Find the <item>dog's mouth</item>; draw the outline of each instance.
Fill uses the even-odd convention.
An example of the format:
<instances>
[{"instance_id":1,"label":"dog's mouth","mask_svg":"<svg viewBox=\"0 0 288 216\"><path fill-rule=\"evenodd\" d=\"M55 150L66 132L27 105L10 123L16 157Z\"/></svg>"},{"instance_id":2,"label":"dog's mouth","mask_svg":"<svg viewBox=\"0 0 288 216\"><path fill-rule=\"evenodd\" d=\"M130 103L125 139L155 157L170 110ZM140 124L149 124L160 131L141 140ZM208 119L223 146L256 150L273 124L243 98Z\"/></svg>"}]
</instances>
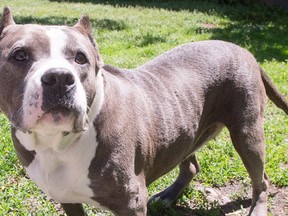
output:
<instances>
[{"instance_id":1,"label":"dog's mouth","mask_svg":"<svg viewBox=\"0 0 288 216\"><path fill-rule=\"evenodd\" d=\"M60 105L57 106L52 108L53 109L46 110L40 115L38 117L35 130L36 129L37 130L42 129L40 130L47 129L53 129L67 132L71 132L75 133L86 130L87 128L88 123L88 119L86 113L82 113L77 110L77 109Z\"/></svg>"},{"instance_id":2,"label":"dog's mouth","mask_svg":"<svg viewBox=\"0 0 288 216\"><path fill-rule=\"evenodd\" d=\"M52 109L45 111L42 116L38 116L38 122L40 121L47 120L49 122L56 124L56 125L61 124L61 123L65 118L69 118L74 113L71 110L66 107L59 106Z\"/></svg>"}]
</instances>

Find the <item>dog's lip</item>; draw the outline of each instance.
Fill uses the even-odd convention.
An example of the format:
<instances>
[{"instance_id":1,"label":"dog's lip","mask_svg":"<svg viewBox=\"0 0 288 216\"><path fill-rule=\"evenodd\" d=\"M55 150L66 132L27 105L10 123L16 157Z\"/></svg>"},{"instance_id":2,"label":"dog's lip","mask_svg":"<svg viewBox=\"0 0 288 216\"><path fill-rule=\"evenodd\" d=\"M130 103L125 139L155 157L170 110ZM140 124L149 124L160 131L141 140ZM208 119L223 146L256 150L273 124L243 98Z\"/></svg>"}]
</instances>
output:
<instances>
[{"instance_id":1,"label":"dog's lip","mask_svg":"<svg viewBox=\"0 0 288 216\"><path fill-rule=\"evenodd\" d=\"M55 114L63 114L61 115L66 116L73 112L71 108L64 106L57 106L44 112L44 114L50 114L48 113Z\"/></svg>"},{"instance_id":2,"label":"dog's lip","mask_svg":"<svg viewBox=\"0 0 288 216\"><path fill-rule=\"evenodd\" d=\"M62 106L58 106L51 109L44 111L41 116L40 114L38 117L37 122L38 123L46 118L44 117L49 117L53 118L53 119L55 123L59 122L60 118L66 118L70 117L73 113L72 109L67 108L69 107Z\"/></svg>"}]
</instances>

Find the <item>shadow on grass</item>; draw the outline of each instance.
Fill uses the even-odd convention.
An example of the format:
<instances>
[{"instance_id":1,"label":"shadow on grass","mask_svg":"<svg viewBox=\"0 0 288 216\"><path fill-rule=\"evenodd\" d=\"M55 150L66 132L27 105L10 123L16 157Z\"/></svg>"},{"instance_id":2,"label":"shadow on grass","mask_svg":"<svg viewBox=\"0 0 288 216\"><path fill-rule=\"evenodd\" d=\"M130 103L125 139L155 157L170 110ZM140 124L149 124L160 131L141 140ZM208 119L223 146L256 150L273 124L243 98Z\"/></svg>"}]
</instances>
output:
<instances>
[{"instance_id":1,"label":"shadow on grass","mask_svg":"<svg viewBox=\"0 0 288 216\"><path fill-rule=\"evenodd\" d=\"M208 210L207 207L197 207L192 209L188 207L178 206L170 208L164 208L162 204L160 203L154 203L154 205L148 207L148 216L224 216L227 214L232 213L239 210L249 208L251 204L252 199L242 199L244 200L239 200L230 202L223 205L218 205L214 207L210 207Z\"/></svg>"},{"instance_id":2,"label":"shadow on grass","mask_svg":"<svg viewBox=\"0 0 288 216\"><path fill-rule=\"evenodd\" d=\"M16 23L21 24L29 24L27 23L46 25L66 25L71 26L77 23L77 22L79 18L73 18L56 16L52 16L40 18L38 17L29 16L25 17L21 16L15 16L14 18ZM92 25L98 28L103 29L109 30L111 31L116 30L120 31L128 28L128 26L125 22L120 20L106 19L92 19L90 20L92 24Z\"/></svg>"},{"instance_id":3,"label":"shadow on grass","mask_svg":"<svg viewBox=\"0 0 288 216\"><path fill-rule=\"evenodd\" d=\"M236 44L249 50L256 57L257 61L262 62L266 60L270 61L274 59L278 61L286 61L288 58L288 37L285 37L288 33L286 24L276 24L272 22L264 24L251 23L247 22L240 22L228 25L226 28L218 29L204 29L204 33L206 31L212 32L212 35L210 39L222 40L231 42Z\"/></svg>"},{"instance_id":4,"label":"shadow on grass","mask_svg":"<svg viewBox=\"0 0 288 216\"><path fill-rule=\"evenodd\" d=\"M254 5L232 5L218 4L205 1L197 1L185 0L181 1L171 0L166 1L162 0L138 0L134 1L130 0L62 0L49 0L56 2L88 2L92 3L124 7L136 7L138 6L150 8L158 8L176 11L186 10L187 11L198 11L208 15L211 14L225 18L229 18L230 22L223 27L211 29L204 29L204 33L208 31L212 34L211 39L218 39L232 42L249 49L256 57L259 62L263 62L265 60L270 60L274 59L280 61L285 61L288 57L288 25L288 11L284 11L270 8L260 4ZM111 23L111 29L115 28L115 24ZM109 30L109 21L105 25ZM123 25L123 22L120 27Z\"/></svg>"},{"instance_id":5,"label":"shadow on grass","mask_svg":"<svg viewBox=\"0 0 288 216\"><path fill-rule=\"evenodd\" d=\"M205 10L210 7L211 3L209 1L190 0L138 0L49 0L52 2L57 2L62 3L60 2L81 3L85 3L100 4L116 6L125 7L135 7L139 6L149 8L159 8L177 11L184 10L193 10L201 4L200 8ZM219 3L219 5L223 6L223 4ZM234 6L237 4L233 4ZM215 5L215 3L212 3L213 4Z\"/></svg>"}]
</instances>

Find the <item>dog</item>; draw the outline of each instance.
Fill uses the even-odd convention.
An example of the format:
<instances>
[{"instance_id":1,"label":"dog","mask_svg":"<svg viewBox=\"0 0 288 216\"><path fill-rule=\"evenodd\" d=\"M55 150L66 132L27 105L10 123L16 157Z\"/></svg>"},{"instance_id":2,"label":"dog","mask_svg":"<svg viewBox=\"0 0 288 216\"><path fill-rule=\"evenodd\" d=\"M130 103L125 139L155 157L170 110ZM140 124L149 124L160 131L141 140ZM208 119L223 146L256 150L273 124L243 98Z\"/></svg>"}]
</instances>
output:
<instances>
[{"instance_id":1,"label":"dog","mask_svg":"<svg viewBox=\"0 0 288 216\"><path fill-rule=\"evenodd\" d=\"M228 42L218 41L203 41L181 45L132 70L120 69L104 64L95 41L92 36L89 18L83 15L73 27L63 26L42 26L33 24L19 25L15 23L10 9L5 7L0 27L0 108L12 124L12 138L18 157L32 180L49 196L61 203L67 215L76 216L86 215L81 203L86 203L112 211L116 216L146 216L148 199L147 186L155 180L180 164L180 173L176 181L168 188L162 192L153 196L150 200L161 200L168 205L174 202L200 169L195 153L204 144L215 137L224 127L228 128L235 148L239 154L252 180L253 196L249 215L258 216L267 215L267 192L269 181L264 169L265 151L263 125L264 106L268 97L288 115L288 103L248 51Z\"/></svg>"}]
</instances>

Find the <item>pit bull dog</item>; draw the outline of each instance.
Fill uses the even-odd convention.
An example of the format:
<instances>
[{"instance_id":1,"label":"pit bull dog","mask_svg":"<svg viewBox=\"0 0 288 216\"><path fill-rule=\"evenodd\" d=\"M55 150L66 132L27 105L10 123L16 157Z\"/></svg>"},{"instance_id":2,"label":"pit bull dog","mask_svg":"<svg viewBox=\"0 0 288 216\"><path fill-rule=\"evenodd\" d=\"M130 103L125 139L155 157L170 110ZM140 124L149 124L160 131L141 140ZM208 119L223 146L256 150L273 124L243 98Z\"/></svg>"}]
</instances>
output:
<instances>
[{"instance_id":1,"label":"pit bull dog","mask_svg":"<svg viewBox=\"0 0 288 216\"><path fill-rule=\"evenodd\" d=\"M88 16L82 16L74 27L60 26L18 25L14 22L10 9L5 7L0 28L0 109L8 118L12 125L12 138L18 157L32 180L49 196L61 203L66 213L71 216L86 215L81 204L85 203L111 210L116 215L125 216L146 215L148 199L147 185L180 164L180 174L176 181L167 189L151 198L159 199L168 205L174 202L200 169L195 153L199 148L218 134L224 126L228 128L235 148L239 154L252 180L253 197L249 215L260 216L267 215L267 197L268 179L264 170L265 151L263 127L264 108L267 95L274 103L288 114L288 104L249 52L233 44L221 41L204 41L181 45L165 53L134 70L120 69L103 64L97 45L92 37Z\"/></svg>"}]
</instances>

